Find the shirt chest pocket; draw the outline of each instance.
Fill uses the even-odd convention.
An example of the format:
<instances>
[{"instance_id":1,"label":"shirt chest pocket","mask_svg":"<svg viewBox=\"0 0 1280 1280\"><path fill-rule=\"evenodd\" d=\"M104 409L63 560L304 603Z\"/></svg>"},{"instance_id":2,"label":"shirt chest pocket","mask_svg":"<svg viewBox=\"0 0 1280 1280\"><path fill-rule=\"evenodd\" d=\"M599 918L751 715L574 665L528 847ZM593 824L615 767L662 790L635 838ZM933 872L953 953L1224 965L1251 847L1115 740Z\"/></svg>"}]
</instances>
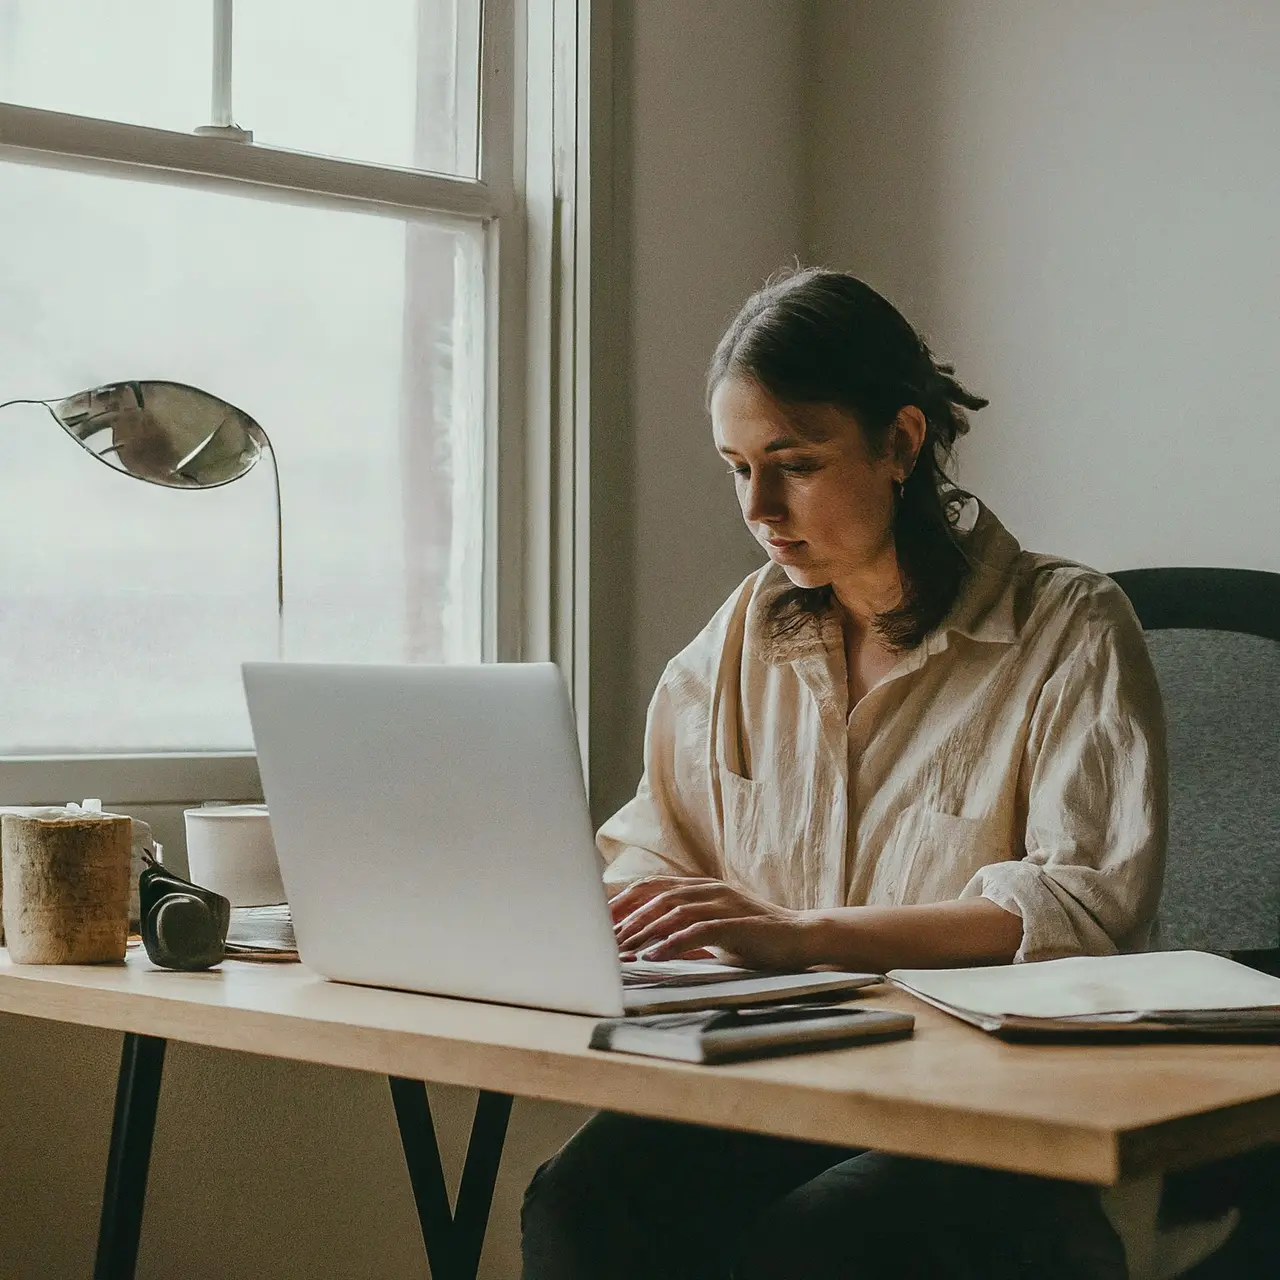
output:
<instances>
[{"instance_id":1,"label":"shirt chest pocket","mask_svg":"<svg viewBox=\"0 0 1280 1280\"><path fill-rule=\"evenodd\" d=\"M914 805L903 815L898 842L898 863L900 871L896 901L908 905L956 900L975 873L983 867L1012 857L1007 823L998 816L965 818Z\"/></svg>"},{"instance_id":2,"label":"shirt chest pocket","mask_svg":"<svg viewBox=\"0 0 1280 1280\"><path fill-rule=\"evenodd\" d=\"M798 821L784 810L777 788L760 781L745 778L720 765L719 776L723 808L723 862L726 881L783 905L789 905L796 896L799 867L795 857L800 834L795 830Z\"/></svg>"}]
</instances>

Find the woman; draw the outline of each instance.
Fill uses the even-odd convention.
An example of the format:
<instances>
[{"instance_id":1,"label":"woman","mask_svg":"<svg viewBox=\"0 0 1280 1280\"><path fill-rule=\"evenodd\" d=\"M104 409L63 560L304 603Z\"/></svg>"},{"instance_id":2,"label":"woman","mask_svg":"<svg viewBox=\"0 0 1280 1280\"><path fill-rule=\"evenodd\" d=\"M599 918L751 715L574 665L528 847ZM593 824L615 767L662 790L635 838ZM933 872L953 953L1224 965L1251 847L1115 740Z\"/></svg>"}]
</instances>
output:
<instances>
[{"instance_id":1,"label":"woman","mask_svg":"<svg viewBox=\"0 0 1280 1280\"><path fill-rule=\"evenodd\" d=\"M635 797L599 832L620 950L656 960L712 949L746 965L789 968L823 964L862 970L1011 962L1142 948L1159 899L1165 828L1163 725L1158 691L1136 618L1110 579L1067 561L1025 553L988 510L950 485L943 469L971 411L987 403L965 391L890 303L852 276L810 269L770 284L749 300L716 349L707 385L715 445L729 466L744 519L771 562L749 577L663 675L649 710L644 778ZM525 1279L680 1277L797 1280L807 1277L1124 1277L1124 1254L1092 1191L1052 1181L605 1114L594 1118L535 1178L525 1198Z\"/></svg>"}]
</instances>

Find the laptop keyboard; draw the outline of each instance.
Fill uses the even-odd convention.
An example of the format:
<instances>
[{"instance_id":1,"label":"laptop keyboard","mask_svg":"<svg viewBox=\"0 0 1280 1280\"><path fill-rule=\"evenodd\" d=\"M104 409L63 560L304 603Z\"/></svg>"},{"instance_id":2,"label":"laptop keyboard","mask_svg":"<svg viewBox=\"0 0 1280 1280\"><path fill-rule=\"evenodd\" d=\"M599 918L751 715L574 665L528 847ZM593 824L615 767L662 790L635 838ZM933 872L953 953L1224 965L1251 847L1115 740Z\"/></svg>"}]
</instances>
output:
<instances>
[{"instance_id":1,"label":"laptop keyboard","mask_svg":"<svg viewBox=\"0 0 1280 1280\"><path fill-rule=\"evenodd\" d=\"M694 986L708 983L726 981L755 975L754 971L707 961L636 961L625 961L621 964L623 987L652 986Z\"/></svg>"}]
</instances>

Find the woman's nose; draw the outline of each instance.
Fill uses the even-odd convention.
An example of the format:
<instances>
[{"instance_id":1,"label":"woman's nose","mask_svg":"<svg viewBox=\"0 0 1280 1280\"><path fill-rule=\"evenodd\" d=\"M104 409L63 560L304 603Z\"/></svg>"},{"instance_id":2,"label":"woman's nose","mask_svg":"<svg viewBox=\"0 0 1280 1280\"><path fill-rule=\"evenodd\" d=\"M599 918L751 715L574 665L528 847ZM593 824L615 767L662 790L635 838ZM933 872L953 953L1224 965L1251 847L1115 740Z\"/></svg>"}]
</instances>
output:
<instances>
[{"instance_id":1,"label":"woman's nose","mask_svg":"<svg viewBox=\"0 0 1280 1280\"><path fill-rule=\"evenodd\" d=\"M771 523L781 520L785 512L777 488L761 476L753 476L749 482L744 493L742 507L744 519L749 522Z\"/></svg>"}]
</instances>

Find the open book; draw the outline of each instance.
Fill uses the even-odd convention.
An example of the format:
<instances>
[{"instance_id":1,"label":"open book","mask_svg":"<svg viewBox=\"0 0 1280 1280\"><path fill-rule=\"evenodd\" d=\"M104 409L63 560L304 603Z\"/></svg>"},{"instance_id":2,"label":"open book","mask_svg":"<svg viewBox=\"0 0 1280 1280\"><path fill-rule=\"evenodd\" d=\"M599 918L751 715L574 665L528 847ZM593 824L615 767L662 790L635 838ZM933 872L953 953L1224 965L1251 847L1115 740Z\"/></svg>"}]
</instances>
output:
<instances>
[{"instance_id":1,"label":"open book","mask_svg":"<svg viewBox=\"0 0 1280 1280\"><path fill-rule=\"evenodd\" d=\"M890 971L888 978L910 993L967 1022L1007 1039L1117 1036L1201 1039L1280 1040L1280 980L1218 955L1193 950L1094 957L1077 957L1015 965L957 969Z\"/></svg>"}]
</instances>

